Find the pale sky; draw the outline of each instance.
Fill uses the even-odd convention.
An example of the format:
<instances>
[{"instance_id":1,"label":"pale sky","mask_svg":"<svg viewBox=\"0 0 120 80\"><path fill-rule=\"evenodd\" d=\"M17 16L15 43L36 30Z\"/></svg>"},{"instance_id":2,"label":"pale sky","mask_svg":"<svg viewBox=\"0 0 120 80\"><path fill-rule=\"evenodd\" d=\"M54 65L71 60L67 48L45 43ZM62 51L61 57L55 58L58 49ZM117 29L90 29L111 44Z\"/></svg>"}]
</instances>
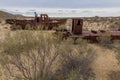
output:
<instances>
[{"instance_id":1,"label":"pale sky","mask_svg":"<svg viewBox=\"0 0 120 80\"><path fill-rule=\"evenodd\" d=\"M120 0L0 0L0 10L6 11L14 14L32 15L34 15L34 12L36 12L40 14L42 13L46 13L52 16L120 16Z\"/></svg>"},{"instance_id":2,"label":"pale sky","mask_svg":"<svg viewBox=\"0 0 120 80\"><path fill-rule=\"evenodd\" d=\"M0 0L0 8L9 7L33 7L37 8L35 7L40 8L107 8L120 7L120 0Z\"/></svg>"}]
</instances>

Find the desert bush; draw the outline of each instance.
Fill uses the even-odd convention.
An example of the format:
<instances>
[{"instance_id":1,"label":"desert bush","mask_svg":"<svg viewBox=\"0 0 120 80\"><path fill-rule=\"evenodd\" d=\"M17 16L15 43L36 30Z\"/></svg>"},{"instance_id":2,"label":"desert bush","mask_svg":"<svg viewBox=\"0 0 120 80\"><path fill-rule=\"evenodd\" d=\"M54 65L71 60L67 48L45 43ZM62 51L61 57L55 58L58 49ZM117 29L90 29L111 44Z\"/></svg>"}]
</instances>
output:
<instances>
[{"instance_id":1,"label":"desert bush","mask_svg":"<svg viewBox=\"0 0 120 80\"><path fill-rule=\"evenodd\" d=\"M22 26L14 24L13 23L10 27L11 30L21 30L22 28Z\"/></svg>"},{"instance_id":2,"label":"desert bush","mask_svg":"<svg viewBox=\"0 0 120 80\"><path fill-rule=\"evenodd\" d=\"M16 25L14 24L10 26L11 30L16 30Z\"/></svg>"},{"instance_id":3,"label":"desert bush","mask_svg":"<svg viewBox=\"0 0 120 80\"><path fill-rule=\"evenodd\" d=\"M120 41L115 41L117 42L113 45L115 45L116 55L116 60L117 58L119 65L120 63Z\"/></svg>"},{"instance_id":4,"label":"desert bush","mask_svg":"<svg viewBox=\"0 0 120 80\"><path fill-rule=\"evenodd\" d=\"M27 24L26 26L25 24L25 29L28 30L32 30L33 28L33 26L29 24Z\"/></svg>"},{"instance_id":5,"label":"desert bush","mask_svg":"<svg viewBox=\"0 0 120 80\"><path fill-rule=\"evenodd\" d=\"M2 49L3 54L1 54L1 63L6 71L6 76L8 79L12 78L12 79L35 80L45 80L47 75L47 80L48 80L49 77L50 79L49 75L52 71L51 70L52 65L58 60L56 60L59 55L59 46L55 43L53 38L46 35L41 32L40 33L32 34L34 33L30 31L26 31L25 32L21 31L19 31L12 34L8 34L6 37L5 41L1 43Z\"/></svg>"},{"instance_id":6,"label":"desert bush","mask_svg":"<svg viewBox=\"0 0 120 80\"><path fill-rule=\"evenodd\" d=\"M61 42L62 41L58 38L54 36L50 33L44 33L44 31L27 31L23 30L25 31L15 31L6 35L6 37L4 41L0 43L2 45L0 45L2 53L0 55L3 57L0 57L0 63L3 67L4 71L5 76L6 74L6 79L19 80L83 80L93 80L95 77L95 75L92 70L90 66L90 65L94 59L94 53L93 49L88 46L86 42L80 41L81 44L79 45L74 45L71 43L71 39Z\"/></svg>"},{"instance_id":7,"label":"desert bush","mask_svg":"<svg viewBox=\"0 0 120 80\"><path fill-rule=\"evenodd\" d=\"M116 30L120 29L120 28L119 24L120 25L119 21L114 21L116 22L111 23L109 27L111 30Z\"/></svg>"},{"instance_id":8,"label":"desert bush","mask_svg":"<svg viewBox=\"0 0 120 80\"><path fill-rule=\"evenodd\" d=\"M110 71L108 75L108 80L119 80L120 78L120 71L118 70L116 71ZM115 56L118 61L118 67L120 63L120 40L116 40L118 41L115 41L114 46L115 44L115 50L116 56Z\"/></svg>"},{"instance_id":9,"label":"desert bush","mask_svg":"<svg viewBox=\"0 0 120 80\"><path fill-rule=\"evenodd\" d=\"M68 75L66 80L81 80L79 75L79 71L77 71L73 70L75 71L70 71L70 73Z\"/></svg>"},{"instance_id":10,"label":"desert bush","mask_svg":"<svg viewBox=\"0 0 120 80\"><path fill-rule=\"evenodd\" d=\"M58 77L61 73L62 75L62 77L66 80L93 80L95 79L95 75L91 68L90 64L93 62L95 54L94 56L94 52L92 48L88 47L88 44L87 46L85 45L84 47L84 44L80 45L66 44L68 45L62 45L61 49L60 47L61 51L60 49L61 53L61 67L57 72L56 70ZM66 50L63 50L64 49Z\"/></svg>"},{"instance_id":11,"label":"desert bush","mask_svg":"<svg viewBox=\"0 0 120 80\"><path fill-rule=\"evenodd\" d=\"M112 43L112 39L110 35L107 33L102 34L100 37L97 38L99 45L100 45L107 48L112 48L113 47Z\"/></svg>"},{"instance_id":12,"label":"desert bush","mask_svg":"<svg viewBox=\"0 0 120 80\"><path fill-rule=\"evenodd\" d=\"M120 71L111 71L108 75L108 80L120 80Z\"/></svg>"},{"instance_id":13,"label":"desert bush","mask_svg":"<svg viewBox=\"0 0 120 80\"><path fill-rule=\"evenodd\" d=\"M65 25L61 25L56 29L58 30L62 30L66 29L66 26Z\"/></svg>"},{"instance_id":14,"label":"desert bush","mask_svg":"<svg viewBox=\"0 0 120 80\"><path fill-rule=\"evenodd\" d=\"M43 30L43 25L38 24L38 25L35 26L35 30Z\"/></svg>"}]
</instances>

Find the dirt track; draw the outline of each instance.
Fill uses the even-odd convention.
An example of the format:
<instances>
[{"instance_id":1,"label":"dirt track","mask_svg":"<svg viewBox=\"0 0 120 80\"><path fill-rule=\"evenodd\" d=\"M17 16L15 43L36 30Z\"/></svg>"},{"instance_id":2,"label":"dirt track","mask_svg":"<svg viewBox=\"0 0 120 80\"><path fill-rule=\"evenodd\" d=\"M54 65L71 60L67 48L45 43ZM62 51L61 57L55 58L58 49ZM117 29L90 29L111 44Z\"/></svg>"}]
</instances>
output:
<instances>
[{"instance_id":1,"label":"dirt track","mask_svg":"<svg viewBox=\"0 0 120 80\"><path fill-rule=\"evenodd\" d=\"M113 50L107 49L104 48L96 45L91 45L96 51L96 55L95 60L92 65L92 69L93 68L96 75L96 80L107 80L107 74L111 71L115 71L120 70L120 68L118 64L117 65L118 62L115 57L115 52Z\"/></svg>"}]
</instances>

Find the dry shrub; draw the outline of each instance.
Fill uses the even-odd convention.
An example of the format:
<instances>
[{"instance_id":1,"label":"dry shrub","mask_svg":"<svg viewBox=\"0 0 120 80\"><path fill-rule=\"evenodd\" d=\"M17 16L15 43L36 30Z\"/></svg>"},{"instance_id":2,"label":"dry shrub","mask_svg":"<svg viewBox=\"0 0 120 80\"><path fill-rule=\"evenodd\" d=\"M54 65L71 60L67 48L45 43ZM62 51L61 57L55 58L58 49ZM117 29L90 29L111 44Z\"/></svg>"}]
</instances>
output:
<instances>
[{"instance_id":1,"label":"dry shrub","mask_svg":"<svg viewBox=\"0 0 120 80\"><path fill-rule=\"evenodd\" d=\"M10 27L11 30L18 30L22 29L22 26L14 24L13 23Z\"/></svg>"},{"instance_id":2,"label":"dry shrub","mask_svg":"<svg viewBox=\"0 0 120 80\"><path fill-rule=\"evenodd\" d=\"M120 71L111 71L108 75L108 80L120 80Z\"/></svg>"},{"instance_id":3,"label":"dry shrub","mask_svg":"<svg viewBox=\"0 0 120 80\"><path fill-rule=\"evenodd\" d=\"M107 48L112 48L113 47L112 43L112 39L110 35L108 34L110 33L105 33L103 34L99 37L97 38L99 45L100 45Z\"/></svg>"},{"instance_id":4,"label":"dry shrub","mask_svg":"<svg viewBox=\"0 0 120 80\"><path fill-rule=\"evenodd\" d=\"M34 27L29 24L28 24L26 25L25 26L25 30L32 30L33 28ZM21 27L22 27L22 26L21 25Z\"/></svg>"},{"instance_id":5,"label":"dry shrub","mask_svg":"<svg viewBox=\"0 0 120 80\"><path fill-rule=\"evenodd\" d=\"M55 43L53 43L54 41L53 37L48 37L51 35L44 34L41 32L35 33L31 31L18 31L13 34L8 34L6 37L5 41L1 43L3 54L0 55L4 57L1 57L1 62L3 66L6 71L5 75L6 73L7 75L5 76L9 79L15 79L36 80L44 80L47 75L49 79L50 78L48 74L51 74L51 68L53 64L56 60L59 55L58 47L60 47Z\"/></svg>"},{"instance_id":6,"label":"dry shrub","mask_svg":"<svg viewBox=\"0 0 120 80\"><path fill-rule=\"evenodd\" d=\"M35 26L35 30L43 30L43 25L39 24Z\"/></svg>"},{"instance_id":7,"label":"dry shrub","mask_svg":"<svg viewBox=\"0 0 120 80\"><path fill-rule=\"evenodd\" d=\"M115 45L116 55L116 60L117 58L119 65L120 63L120 40L116 41L117 42L113 45Z\"/></svg>"},{"instance_id":8,"label":"dry shrub","mask_svg":"<svg viewBox=\"0 0 120 80\"><path fill-rule=\"evenodd\" d=\"M53 34L45 32L44 34L44 31L15 31L15 32L7 34L5 41L1 42L1 52L2 50L1 56L3 57L0 57L1 65L3 66L4 72L2 72L6 75L6 79L17 80L91 80L95 79L95 75L90 67L90 65L94 59L94 53L93 49L88 46L86 42L82 41L81 40L81 45L73 45L71 42L71 40L60 42L62 41L51 35Z\"/></svg>"},{"instance_id":9,"label":"dry shrub","mask_svg":"<svg viewBox=\"0 0 120 80\"><path fill-rule=\"evenodd\" d=\"M61 68L56 71L56 75L59 76L63 75L62 76L63 80L93 80L95 79L95 75L92 70L91 67L92 66L90 66L94 59L94 55L95 57L93 49L88 46L84 45L85 43L84 41L80 42L84 44L80 45L76 45L66 43L68 44L66 45L65 43L63 44L62 45L60 49L61 49Z\"/></svg>"}]
</instances>

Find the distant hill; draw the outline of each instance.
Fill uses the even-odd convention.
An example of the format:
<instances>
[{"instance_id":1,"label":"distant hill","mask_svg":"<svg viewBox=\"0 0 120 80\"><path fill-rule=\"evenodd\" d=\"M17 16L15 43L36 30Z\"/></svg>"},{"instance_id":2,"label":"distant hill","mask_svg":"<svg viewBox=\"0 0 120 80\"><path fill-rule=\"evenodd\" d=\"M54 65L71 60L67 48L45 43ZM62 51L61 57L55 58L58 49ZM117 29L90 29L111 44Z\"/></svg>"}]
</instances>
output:
<instances>
[{"instance_id":1,"label":"distant hill","mask_svg":"<svg viewBox=\"0 0 120 80\"><path fill-rule=\"evenodd\" d=\"M1 11L0 12L0 19L24 19L24 16L20 15L15 15L7 12Z\"/></svg>"}]
</instances>

